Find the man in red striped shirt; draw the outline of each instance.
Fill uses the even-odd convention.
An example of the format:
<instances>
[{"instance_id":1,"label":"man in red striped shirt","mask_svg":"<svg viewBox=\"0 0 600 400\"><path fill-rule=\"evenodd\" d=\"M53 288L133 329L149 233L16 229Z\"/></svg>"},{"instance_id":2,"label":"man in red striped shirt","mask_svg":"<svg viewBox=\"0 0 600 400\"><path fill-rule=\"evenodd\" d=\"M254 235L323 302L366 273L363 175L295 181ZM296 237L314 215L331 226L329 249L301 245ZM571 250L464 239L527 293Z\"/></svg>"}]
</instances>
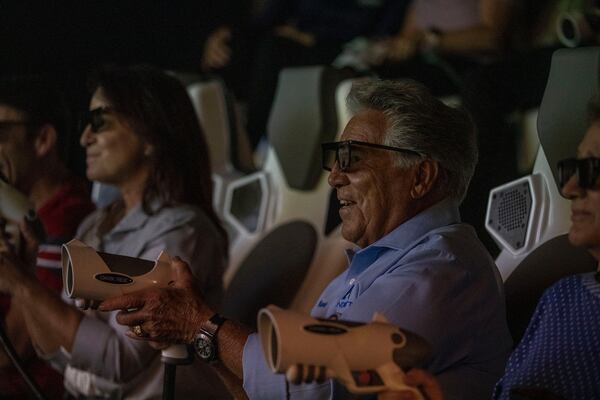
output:
<instances>
[{"instance_id":1,"label":"man in red striped shirt","mask_svg":"<svg viewBox=\"0 0 600 400\"><path fill-rule=\"evenodd\" d=\"M34 206L46 233L46 238L39 248L36 271L37 278L47 286L57 291L62 289L60 254L62 244L73 238L79 223L94 208L89 196L86 183L69 172L63 161L67 146L68 111L61 94L50 82L38 75L0 79L0 173L8 183L26 195ZM24 362L26 368L49 398L62 398L62 377L44 362L35 357L18 305L10 302L10 298L0 295L0 318L4 319L8 336ZM25 397L27 388L3 351L0 351L0 397Z\"/></svg>"}]
</instances>

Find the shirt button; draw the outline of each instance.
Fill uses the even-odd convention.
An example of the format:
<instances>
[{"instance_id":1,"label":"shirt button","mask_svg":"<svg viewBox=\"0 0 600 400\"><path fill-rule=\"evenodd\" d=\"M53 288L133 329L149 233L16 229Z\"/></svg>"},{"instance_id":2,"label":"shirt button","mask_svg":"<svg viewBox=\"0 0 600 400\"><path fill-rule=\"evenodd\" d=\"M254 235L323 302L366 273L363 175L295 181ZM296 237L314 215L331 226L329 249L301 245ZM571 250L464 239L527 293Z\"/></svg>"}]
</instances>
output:
<instances>
[{"instance_id":1,"label":"shirt button","mask_svg":"<svg viewBox=\"0 0 600 400\"><path fill-rule=\"evenodd\" d=\"M348 285L352 285L354 284L356 280L353 278L348 282Z\"/></svg>"}]
</instances>

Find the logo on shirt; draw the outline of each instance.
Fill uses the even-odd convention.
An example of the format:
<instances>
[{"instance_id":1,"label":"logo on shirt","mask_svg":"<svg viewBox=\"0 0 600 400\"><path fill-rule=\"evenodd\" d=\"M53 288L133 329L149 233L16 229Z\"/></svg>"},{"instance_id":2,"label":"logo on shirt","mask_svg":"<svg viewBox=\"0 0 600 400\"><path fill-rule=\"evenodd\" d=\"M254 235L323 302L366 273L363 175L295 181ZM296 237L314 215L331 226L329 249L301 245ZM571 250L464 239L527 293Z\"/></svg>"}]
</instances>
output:
<instances>
[{"instance_id":1,"label":"logo on shirt","mask_svg":"<svg viewBox=\"0 0 600 400\"><path fill-rule=\"evenodd\" d=\"M336 305L336 309L341 309L346 308L352 305L353 301L351 299L351 295L354 288L354 285L350 287L350 288L346 293L338 302Z\"/></svg>"}]
</instances>

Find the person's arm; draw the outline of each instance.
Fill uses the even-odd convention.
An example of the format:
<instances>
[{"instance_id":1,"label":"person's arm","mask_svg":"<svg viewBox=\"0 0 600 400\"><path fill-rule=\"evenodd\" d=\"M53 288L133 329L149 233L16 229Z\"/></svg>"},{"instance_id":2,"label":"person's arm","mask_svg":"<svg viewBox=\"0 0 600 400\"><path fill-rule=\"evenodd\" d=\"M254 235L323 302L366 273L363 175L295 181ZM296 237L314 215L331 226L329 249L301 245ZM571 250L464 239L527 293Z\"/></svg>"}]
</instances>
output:
<instances>
[{"instance_id":1,"label":"person's arm","mask_svg":"<svg viewBox=\"0 0 600 400\"><path fill-rule=\"evenodd\" d=\"M417 26L414 7L410 9L403 28L400 33L389 41L388 58L393 61L401 61L411 57L425 48L434 48L438 53L465 54L481 51L494 51L499 48L503 29L504 29L509 10L509 4L507 0L480 0L480 24L467 29L449 32L441 32L433 35Z\"/></svg>"},{"instance_id":2,"label":"person's arm","mask_svg":"<svg viewBox=\"0 0 600 400\"><path fill-rule=\"evenodd\" d=\"M6 315L5 324L6 333L16 352L21 359L24 360L28 359L33 353L33 351L24 316L18 307L12 306ZM0 368L8 366L12 363L9 357L4 351L0 351Z\"/></svg>"},{"instance_id":3,"label":"person's arm","mask_svg":"<svg viewBox=\"0 0 600 400\"><path fill-rule=\"evenodd\" d=\"M499 48L502 31L505 25L509 10L509 3L505 0L480 0L480 7L481 23L477 26L468 29L444 33L439 36L439 42L436 49L440 52L457 54L474 52L479 51L494 51Z\"/></svg>"},{"instance_id":4,"label":"person's arm","mask_svg":"<svg viewBox=\"0 0 600 400\"><path fill-rule=\"evenodd\" d=\"M0 272L3 287L7 289L13 296L11 306L17 308L22 314L27 327L32 343L46 354L54 353L62 347L67 351L71 351L79 324L84 314L75 308L64 303L56 293L40 284L35 277L23 271L24 267L16 260L4 257L0 264Z\"/></svg>"},{"instance_id":5,"label":"person's arm","mask_svg":"<svg viewBox=\"0 0 600 400\"><path fill-rule=\"evenodd\" d=\"M117 316L117 320L120 324L132 327L139 324L144 332L144 337L139 337L129 331L128 336L134 339L154 342L154 347L161 348L168 344L179 343L191 344L200 330L202 323L208 320L215 312L207 306L192 274L186 263L177 257L171 263L173 278L173 284L170 288L144 290L106 300L99 306L102 311L122 310ZM237 322L229 320L222 325L217 336L219 358L225 367L239 378L243 376L242 358L244 346L248 337L252 332L249 328ZM130 312L125 310L136 309Z\"/></svg>"}]
</instances>

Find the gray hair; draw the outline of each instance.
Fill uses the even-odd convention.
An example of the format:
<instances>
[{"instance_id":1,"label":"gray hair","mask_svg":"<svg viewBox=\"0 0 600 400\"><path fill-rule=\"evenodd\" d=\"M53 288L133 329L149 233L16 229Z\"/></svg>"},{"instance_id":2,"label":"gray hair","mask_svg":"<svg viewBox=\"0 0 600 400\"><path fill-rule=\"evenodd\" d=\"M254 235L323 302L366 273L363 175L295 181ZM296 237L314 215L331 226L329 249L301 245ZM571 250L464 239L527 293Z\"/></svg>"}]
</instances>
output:
<instances>
[{"instance_id":1,"label":"gray hair","mask_svg":"<svg viewBox=\"0 0 600 400\"><path fill-rule=\"evenodd\" d=\"M477 162L478 154L475 127L469 115L466 111L448 106L433 96L425 86L414 81L406 80L393 80L365 79L354 83L347 99L347 104L351 112L355 113L368 109L382 111L386 117L389 127L382 144L409 149L419 153L421 157L398 153L400 166L406 167L413 165L426 157L438 162L442 170L438 188L443 195L460 201L464 199Z\"/></svg>"}]
</instances>

